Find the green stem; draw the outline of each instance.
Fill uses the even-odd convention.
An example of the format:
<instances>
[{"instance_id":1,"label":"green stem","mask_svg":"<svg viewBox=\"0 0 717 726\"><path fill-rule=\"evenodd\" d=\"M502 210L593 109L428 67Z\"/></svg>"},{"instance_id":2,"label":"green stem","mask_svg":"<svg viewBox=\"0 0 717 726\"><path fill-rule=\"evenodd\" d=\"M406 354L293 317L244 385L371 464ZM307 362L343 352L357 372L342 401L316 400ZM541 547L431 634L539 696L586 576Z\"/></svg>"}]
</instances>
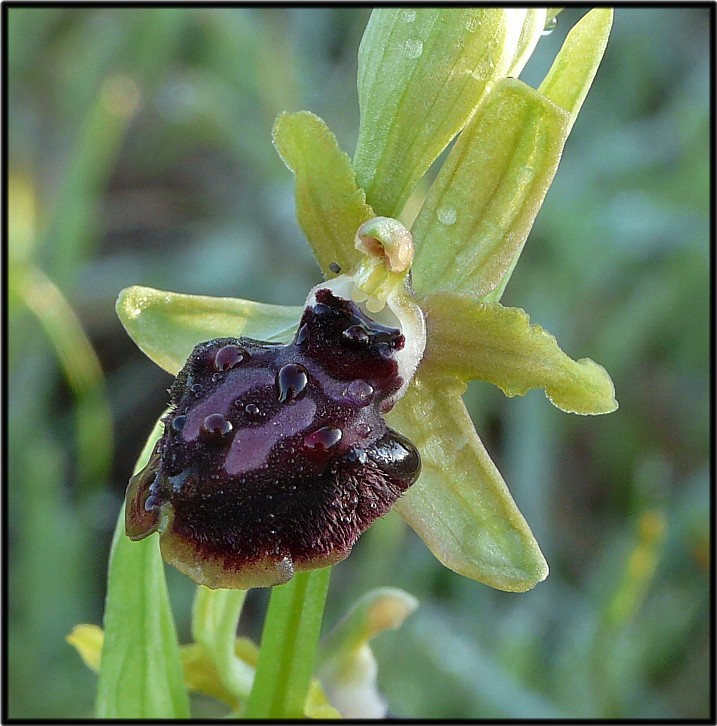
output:
<instances>
[{"instance_id":1,"label":"green stem","mask_svg":"<svg viewBox=\"0 0 717 726\"><path fill-rule=\"evenodd\" d=\"M303 718L305 704L314 668L326 596L331 572L331 567L296 574L290 582L273 589L266 617L254 685L245 710L242 716L246 718Z\"/></svg>"}]
</instances>

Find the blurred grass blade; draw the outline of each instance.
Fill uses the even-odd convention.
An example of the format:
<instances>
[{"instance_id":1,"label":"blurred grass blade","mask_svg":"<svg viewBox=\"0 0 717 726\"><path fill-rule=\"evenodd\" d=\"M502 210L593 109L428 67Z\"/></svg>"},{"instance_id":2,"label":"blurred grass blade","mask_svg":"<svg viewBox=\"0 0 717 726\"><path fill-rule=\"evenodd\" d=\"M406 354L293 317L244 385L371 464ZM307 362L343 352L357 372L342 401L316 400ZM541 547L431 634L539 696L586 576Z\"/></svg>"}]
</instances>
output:
<instances>
[{"instance_id":1,"label":"blurred grass blade","mask_svg":"<svg viewBox=\"0 0 717 726\"><path fill-rule=\"evenodd\" d=\"M95 490L106 483L112 461L113 449L112 418L101 365L91 344L71 306L57 286L38 268L18 264L13 267L13 288L23 302L37 317L53 347L68 382L76 397L75 410L77 445L77 480L85 491Z\"/></svg>"},{"instance_id":2,"label":"blurred grass blade","mask_svg":"<svg viewBox=\"0 0 717 726\"><path fill-rule=\"evenodd\" d=\"M116 306L117 313L128 334L145 354L166 371L176 375L197 343L220 337L249 337L265 341L290 342L304 308L264 304L240 299L201 296L172 293L140 286L134 286L120 291Z\"/></svg>"},{"instance_id":3,"label":"blurred grass blade","mask_svg":"<svg viewBox=\"0 0 717 726\"><path fill-rule=\"evenodd\" d=\"M592 9L570 30L559 53L538 90L548 98L570 113L568 133L572 127L588 92L604 54L612 25L613 15L612 7Z\"/></svg>"},{"instance_id":4,"label":"blurred grass blade","mask_svg":"<svg viewBox=\"0 0 717 726\"><path fill-rule=\"evenodd\" d=\"M124 534L124 507L120 512L111 547L104 621L105 636L100 669L96 707L96 718L163 718L172 719L189 717L189 702L184 683L178 642L169 599L157 536L151 536L139 542L131 542ZM135 472L145 465L156 440L162 431L158 420L138 461Z\"/></svg>"},{"instance_id":5,"label":"blurred grass blade","mask_svg":"<svg viewBox=\"0 0 717 726\"><path fill-rule=\"evenodd\" d=\"M438 386L423 378L419 372L407 392L387 417L389 424L410 438L420 451L422 467L420 478L395 505L395 509L416 532L443 564L458 573L501 590L520 592L528 590L547 576L548 566L527 524L513 501L506 485L478 437L468 413L460 397L461 390L458 384Z\"/></svg>"},{"instance_id":6,"label":"blurred grass blade","mask_svg":"<svg viewBox=\"0 0 717 726\"><path fill-rule=\"evenodd\" d=\"M70 283L79 263L98 239L96 232L98 206L97 201L118 153L121 140L138 106L140 91L134 81L127 76L118 75L108 78L103 84L78 133L76 143L67 168L62 176L51 224L43 243L49 257L50 272L61 284Z\"/></svg>"},{"instance_id":7,"label":"blurred grass blade","mask_svg":"<svg viewBox=\"0 0 717 726\"><path fill-rule=\"evenodd\" d=\"M349 157L341 151L334 135L319 117L307 111L283 113L276 120L273 130L273 142L284 163L294 173L296 181L296 212L299 223L311 246L325 276L334 276L328 266L335 261L345 273L362 257L354 247L354 237L360 225L374 216L373 211L366 203L364 191L358 188Z\"/></svg>"},{"instance_id":8,"label":"blurred grass blade","mask_svg":"<svg viewBox=\"0 0 717 726\"><path fill-rule=\"evenodd\" d=\"M426 299L424 306L429 327L427 348L422 366L437 377L449 376L464 381L472 379L485 380L499 386L507 396L523 395L530 389L543 388L550 401L563 411L582 414L600 414L612 412L617 408L612 380L604 368L586 357L575 362L560 349L555 338L539 326L530 324L529 316L522 309L502 306L498 303L483 303L464 295L449 293L436 293Z\"/></svg>"},{"instance_id":9,"label":"blurred grass blade","mask_svg":"<svg viewBox=\"0 0 717 726\"><path fill-rule=\"evenodd\" d=\"M526 10L517 8L421 8L381 8L373 10L359 48L358 65L358 90L361 115L359 133L354 160L358 183L366 190L367 199L378 215L398 217L418 181L451 140L465 125L492 82L505 75L514 58Z\"/></svg>"},{"instance_id":10,"label":"blurred grass blade","mask_svg":"<svg viewBox=\"0 0 717 726\"><path fill-rule=\"evenodd\" d=\"M503 79L497 83L459 137L430 189L422 209L412 228L416 252L413 270L413 285L419 293L426 294L435 290L450 290L470 293L482 297L499 287L517 260L557 169L567 134L567 113L522 82L514 79Z\"/></svg>"}]
</instances>

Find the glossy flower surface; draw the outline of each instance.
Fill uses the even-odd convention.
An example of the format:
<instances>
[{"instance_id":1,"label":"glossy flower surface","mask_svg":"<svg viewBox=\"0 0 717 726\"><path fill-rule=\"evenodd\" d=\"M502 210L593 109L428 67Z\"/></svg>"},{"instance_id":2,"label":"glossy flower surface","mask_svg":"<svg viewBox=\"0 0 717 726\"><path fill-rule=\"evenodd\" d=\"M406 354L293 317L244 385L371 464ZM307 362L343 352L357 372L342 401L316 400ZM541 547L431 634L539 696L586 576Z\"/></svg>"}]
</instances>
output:
<instances>
[{"instance_id":1,"label":"glossy flower surface","mask_svg":"<svg viewBox=\"0 0 717 726\"><path fill-rule=\"evenodd\" d=\"M406 344L401 330L372 321L356 304L322 288L312 295L314 302L306 307L293 342L287 345L263 343L249 338L221 338L197 345L169 391L172 407L148 465L132 479L127 491L126 532L134 540L160 530L163 558L201 584L216 588L269 586L287 582L295 569L315 569L345 559L359 535L378 517L384 515L420 473L420 457L412 443L385 424L382 414L403 384L396 357Z\"/></svg>"}]
</instances>

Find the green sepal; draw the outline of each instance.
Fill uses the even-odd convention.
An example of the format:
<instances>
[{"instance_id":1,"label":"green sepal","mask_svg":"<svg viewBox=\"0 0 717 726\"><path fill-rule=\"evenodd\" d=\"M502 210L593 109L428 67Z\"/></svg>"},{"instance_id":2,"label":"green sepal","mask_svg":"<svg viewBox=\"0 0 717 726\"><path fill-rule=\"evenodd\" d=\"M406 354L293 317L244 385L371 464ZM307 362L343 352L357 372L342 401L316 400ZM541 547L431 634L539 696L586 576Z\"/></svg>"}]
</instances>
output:
<instances>
[{"instance_id":1,"label":"green sepal","mask_svg":"<svg viewBox=\"0 0 717 726\"><path fill-rule=\"evenodd\" d=\"M612 25L613 15L612 7L592 9L569 32L562 47L544 80L538 90L548 98L569 112L570 116L568 127L568 133L573 125L594 78L605 51Z\"/></svg>"},{"instance_id":2,"label":"green sepal","mask_svg":"<svg viewBox=\"0 0 717 726\"><path fill-rule=\"evenodd\" d=\"M116 306L117 314L130 337L147 356L165 370L175 375L183 366L192 350L198 343L220 337L249 337L261 340L287 343L291 340L304 308L264 304L242 299L213 297L173 293L140 286L134 286L120 291Z\"/></svg>"},{"instance_id":3,"label":"green sepal","mask_svg":"<svg viewBox=\"0 0 717 726\"><path fill-rule=\"evenodd\" d=\"M588 358L573 360L562 351L554 337L538 325L531 325L529 317L522 309L482 302L465 295L450 293L437 293L425 299L423 307L427 319L428 341L421 369L438 377L451 377L463 381L474 379L486 380L498 386L507 396L524 395L529 389L542 388L551 402L562 411L581 414L608 414L618 407L611 378L604 368Z\"/></svg>"},{"instance_id":4,"label":"green sepal","mask_svg":"<svg viewBox=\"0 0 717 726\"><path fill-rule=\"evenodd\" d=\"M520 81L506 78L496 84L458 139L430 189L422 209L412 228L416 252L413 267L413 286L419 293L426 294L436 290L449 290L469 293L481 297L498 288L517 260L557 169L567 134L568 113Z\"/></svg>"},{"instance_id":5,"label":"green sepal","mask_svg":"<svg viewBox=\"0 0 717 726\"><path fill-rule=\"evenodd\" d=\"M528 8L521 32L519 38L513 61L506 75L517 79L533 52L544 30L547 19L547 8Z\"/></svg>"},{"instance_id":6,"label":"green sepal","mask_svg":"<svg viewBox=\"0 0 717 726\"><path fill-rule=\"evenodd\" d=\"M548 575L548 566L530 529L516 506L504 481L478 437L461 397L464 388L456 379L435 383L419 370L419 374L388 416L389 424L412 440L421 453L422 471L418 480L394 506L399 514L417 533L441 563L458 573L501 590L519 592L529 590Z\"/></svg>"},{"instance_id":7,"label":"green sepal","mask_svg":"<svg viewBox=\"0 0 717 726\"><path fill-rule=\"evenodd\" d=\"M397 217L422 176L451 140L465 125L492 82L505 75L513 61L525 14L525 9L455 8L381 8L373 10L359 48L358 65L358 90L361 115L359 133L354 161L358 182L366 191L367 199L378 215Z\"/></svg>"},{"instance_id":8,"label":"green sepal","mask_svg":"<svg viewBox=\"0 0 717 726\"><path fill-rule=\"evenodd\" d=\"M163 562L160 553L157 534L138 542L132 542L124 535L124 506L118 518L110 553L108 583L104 620L104 634L96 704L96 718L152 718L176 719L189 717L189 700L184 684L179 647L166 584ZM135 472L145 465L162 427L158 420L138 461Z\"/></svg>"},{"instance_id":9,"label":"green sepal","mask_svg":"<svg viewBox=\"0 0 717 726\"><path fill-rule=\"evenodd\" d=\"M336 274L329 269L330 263L337 263L343 272L348 272L362 256L354 247L354 235L361 224L374 216L373 210L366 204L364 191L357 186L355 174L348 155L342 152L334 135L321 118L307 111L283 113L276 119L273 130L273 143L285 164L296 176L296 209L297 219L312 248L324 275L330 277Z\"/></svg>"}]
</instances>

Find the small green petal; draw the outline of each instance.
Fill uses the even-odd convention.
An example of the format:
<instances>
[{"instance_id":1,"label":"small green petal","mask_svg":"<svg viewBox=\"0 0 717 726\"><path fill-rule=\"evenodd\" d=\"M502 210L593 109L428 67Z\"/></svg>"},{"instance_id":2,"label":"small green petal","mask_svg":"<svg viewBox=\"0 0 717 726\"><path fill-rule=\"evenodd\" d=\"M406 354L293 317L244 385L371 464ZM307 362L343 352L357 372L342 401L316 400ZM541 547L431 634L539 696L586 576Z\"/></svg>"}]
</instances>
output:
<instances>
[{"instance_id":1,"label":"small green petal","mask_svg":"<svg viewBox=\"0 0 717 726\"><path fill-rule=\"evenodd\" d=\"M518 257L557 169L567 134L567 113L522 82L514 79L503 79L497 83L457 141L430 190L412 231L416 250L413 269L413 285L421 295L440 289L466 292L482 297L498 287Z\"/></svg>"},{"instance_id":2,"label":"small green petal","mask_svg":"<svg viewBox=\"0 0 717 726\"><path fill-rule=\"evenodd\" d=\"M567 36L559 53L539 89L540 92L570 113L568 131L571 129L591 85L603 56L611 29L613 17L613 8L596 8L585 15L571 30Z\"/></svg>"},{"instance_id":3,"label":"small green petal","mask_svg":"<svg viewBox=\"0 0 717 726\"><path fill-rule=\"evenodd\" d=\"M347 273L362 256L354 247L354 236L359 226L375 215L366 203L364 191L357 186L355 175L348 155L341 151L336 138L321 118L307 111L284 113L277 118L273 130L273 142L284 163L296 176L296 207L297 219L312 248L324 275L333 276L329 268L330 263L337 263Z\"/></svg>"},{"instance_id":4,"label":"small green petal","mask_svg":"<svg viewBox=\"0 0 717 726\"><path fill-rule=\"evenodd\" d=\"M363 596L340 621L322 643L318 672L329 699L345 718L384 718L387 710L386 703L379 691L377 683L378 664L368 642L385 630L399 628L405 620L418 606L418 601L407 593L396 588L377 588Z\"/></svg>"},{"instance_id":5,"label":"small green petal","mask_svg":"<svg viewBox=\"0 0 717 726\"><path fill-rule=\"evenodd\" d=\"M359 134L354 161L358 182L366 191L367 199L379 215L398 217L416 184L449 142L465 125L492 81L505 75L512 62L525 15L525 9L447 8L381 8L373 11L359 48L358 89L361 113Z\"/></svg>"},{"instance_id":6,"label":"small green petal","mask_svg":"<svg viewBox=\"0 0 717 726\"><path fill-rule=\"evenodd\" d=\"M603 367L586 357L575 362L560 349L554 336L536 325L530 325L529 317L522 309L481 302L464 295L449 293L437 293L426 298L423 308L426 314L428 330L428 342L422 366L438 375L455 377L460 380L479 379L489 381L500 387L507 396L523 395L530 389L543 388L551 402L562 411L581 414L602 414L614 411L619 405L614 397L614 387L609 375Z\"/></svg>"},{"instance_id":7,"label":"small green petal","mask_svg":"<svg viewBox=\"0 0 717 726\"><path fill-rule=\"evenodd\" d=\"M546 8L528 8L525 20L521 32L516 50L514 59L507 75L514 78L518 77L532 54L542 34L546 24L547 16L547 12Z\"/></svg>"},{"instance_id":8,"label":"small green petal","mask_svg":"<svg viewBox=\"0 0 717 726\"><path fill-rule=\"evenodd\" d=\"M419 479L396 504L395 508L445 566L463 575L502 590L520 592L528 590L547 576L548 566L527 524L515 504L505 483L477 435L469 415L460 397L462 387L456 383L430 384L426 376L415 377L406 394L388 415L390 425L410 438L420 451L423 470Z\"/></svg>"},{"instance_id":9,"label":"small green petal","mask_svg":"<svg viewBox=\"0 0 717 726\"><path fill-rule=\"evenodd\" d=\"M290 342L304 308L264 304L235 298L223 298L173 293L134 285L121 291L116 304L117 313L128 334L145 354L162 368L174 375L181 369L192 350L198 343L223 336L248 337L267 341Z\"/></svg>"}]
</instances>

